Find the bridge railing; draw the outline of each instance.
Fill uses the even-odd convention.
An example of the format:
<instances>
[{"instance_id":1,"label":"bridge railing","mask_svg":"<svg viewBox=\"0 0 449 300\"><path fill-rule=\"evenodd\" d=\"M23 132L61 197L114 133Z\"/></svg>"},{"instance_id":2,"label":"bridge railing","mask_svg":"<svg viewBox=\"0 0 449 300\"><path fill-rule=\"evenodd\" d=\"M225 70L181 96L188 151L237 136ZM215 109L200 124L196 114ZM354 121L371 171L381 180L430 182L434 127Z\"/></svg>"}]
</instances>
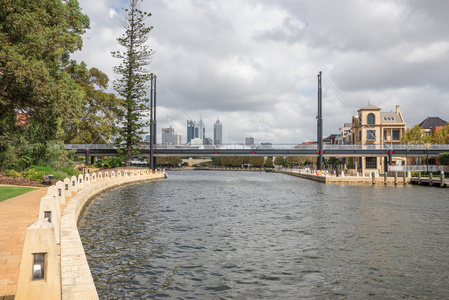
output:
<instances>
[{"instance_id":1,"label":"bridge railing","mask_svg":"<svg viewBox=\"0 0 449 300\"><path fill-rule=\"evenodd\" d=\"M234 144L210 145L190 145L186 144L182 145L156 144L154 149L231 149L239 150L244 149L292 149L315 150L319 149L317 144L306 145L284 144L256 145ZM427 150L426 145L420 144L416 145L408 144L409 145L403 144L390 145L382 144L360 145L330 145L326 144L322 146L324 150L404 150ZM75 149L115 149L117 148L115 144L65 144L66 149L70 150ZM428 150L447 150L449 153L449 144L430 144ZM149 145L142 145L143 149L149 149Z\"/></svg>"},{"instance_id":2,"label":"bridge railing","mask_svg":"<svg viewBox=\"0 0 449 300\"><path fill-rule=\"evenodd\" d=\"M65 146L67 150L86 149L116 149L116 145L114 144L65 144Z\"/></svg>"}]
</instances>

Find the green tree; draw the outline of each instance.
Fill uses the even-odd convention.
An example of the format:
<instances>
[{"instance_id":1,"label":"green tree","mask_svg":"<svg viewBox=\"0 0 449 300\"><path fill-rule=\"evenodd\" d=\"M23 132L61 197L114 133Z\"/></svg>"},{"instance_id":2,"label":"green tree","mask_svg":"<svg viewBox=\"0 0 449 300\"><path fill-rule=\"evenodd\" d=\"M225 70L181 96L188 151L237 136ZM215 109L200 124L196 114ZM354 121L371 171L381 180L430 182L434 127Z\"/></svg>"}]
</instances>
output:
<instances>
[{"instance_id":1,"label":"green tree","mask_svg":"<svg viewBox=\"0 0 449 300\"><path fill-rule=\"evenodd\" d=\"M167 166L165 165L173 166L177 166L182 164L182 158L178 156L157 156L156 159L156 165L161 166ZM148 164L150 164L150 158L147 159Z\"/></svg>"},{"instance_id":2,"label":"green tree","mask_svg":"<svg viewBox=\"0 0 449 300\"><path fill-rule=\"evenodd\" d=\"M84 92L82 111L82 116L68 124L66 128L65 142L77 144L104 143L108 143L111 139L118 131L118 121L120 121L122 116L122 111L120 108L123 104L122 99L117 98L114 94L105 92L108 86L109 79L107 75L98 69L94 68L87 69L86 65L83 61L79 66L73 60L66 70L76 82L77 86Z\"/></svg>"},{"instance_id":3,"label":"green tree","mask_svg":"<svg viewBox=\"0 0 449 300\"><path fill-rule=\"evenodd\" d=\"M440 153L439 156L439 161L441 165L449 165L449 152L443 152L445 153Z\"/></svg>"},{"instance_id":4,"label":"green tree","mask_svg":"<svg viewBox=\"0 0 449 300\"><path fill-rule=\"evenodd\" d=\"M264 157L262 156L253 156L255 157L250 157L249 162L249 164L255 167L262 167L264 163Z\"/></svg>"},{"instance_id":5,"label":"green tree","mask_svg":"<svg viewBox=\"0 0 449 300\"><path fill-rule=\"evenodd\" d=\"M26 116L26 123L35 122L40 125L38 138L42 140L50 140L59 139L63 136L64 132L61 126L65 119L73 119L77 117L80 110L82 94L77 88L74 82L63 69L63 65L67 63L69 54L81 48L82 40L80 35L84 33L89 24L88 16L83 15L76 0L65 1L49 0L23 0L13 1L1 0L0 8L0 118L3 122L0 135L6 131L12 133L18 132L16 117L19 113Z\"/></svg>"},{"instance_id":6,"label":"green tree","mask_svg":"<svg viewBox=\"0 0 449 300\"><path fill-rule=\"evenodd\" d=\"M270 168L274 167L273 161L271 157L267 157L267 158L264 163L264 166Z\"/></svg>"},{"instance_id":7,"label":"green tree","mask_svg":"<svg viewBox=\"0 0 449 300\"><path fill-rule=\"evenodd\" d=\"M287 162L285 158L283 157L278 156L278 157L275 158L274 163L276 165L286 165Z\"/></svg>"},{"instance_id":8,"label":"green tree","mask_svg":"<svg viewBox=\"0 0 449 300\"><path fill-rule=\"evenodd\" d=\"M435 144L449 144L449 124L446 124L446 125L435 133L432 137L432 142Z\"/></svg>"},{"instance_id":9,"label":"green tree","mask_svg":"<svg viewBox=\"0 0 449 300\"><path fill-rule=\"evenodd\" d=\"M87 16L83 15L76 0L0 0L0 141L0 159L11 159L18 162L18 166L28 166L32 161L45 160L47 152L53 148L51 141L61 141L64 135L64 123L79 117L83 94L77 87L74 80L64 71L64 67L68 62L70 53L80 49L82 45L81 36L89 26L89 20ZM6 161L0 161L3 166Z\"/></svg>"},{"instance_id":10,"label":"green tree","mask_svg":"<svg viewBox=\"0 0 449 300\"><path fill-rule=\"evenodd\" d=\"M307 165L311 164L316 163L317 159L316 157L303 157L299 156L297 157L288 157L288 160L290 164L295 165Z\"/></svg>"},{"instance_id":11,"label":"green tree","mask_svg":"<svg viewBox=\"0 0 449 300\"><path fill-rule=\"evenodd\" d=\"M149 34L152 28L145 25L145 21L151 14L140 10L140 4L141 0L130 0L130 4L129 8L123 10L123 25L126 30L124 34L121 38L117 38L119 45L125 48L124 51L118 51L112 52L112 56L123 60L119 66L114 67L114 71L122 77L114 82L114 88L125 100L123 105L124 117L123 126L120 132L120 136L117 140L118 145L124 143L125 153L125 165L129 166L131 155L139 146L142 140L143 128L150 124L141 120L145 112L150 109L148 104L149 100L146 96L148 89L147 83L154 76L146 71L145 66L149 65L154 52L145 44L149 37Z\"/></svg>"},{"instance_id":12,"label":"green tree","mask_svg":"<svg viewBox=\"0 0 449 300\"><path fill-rule=\"evenodd\" d=\"M403 144L421 144L430 143L431 141L431 136L427 135L425 131L419 125L415 125L415 126L407 130L406 134L400 139L400 143Z\"/></svg>"}]
</instances>

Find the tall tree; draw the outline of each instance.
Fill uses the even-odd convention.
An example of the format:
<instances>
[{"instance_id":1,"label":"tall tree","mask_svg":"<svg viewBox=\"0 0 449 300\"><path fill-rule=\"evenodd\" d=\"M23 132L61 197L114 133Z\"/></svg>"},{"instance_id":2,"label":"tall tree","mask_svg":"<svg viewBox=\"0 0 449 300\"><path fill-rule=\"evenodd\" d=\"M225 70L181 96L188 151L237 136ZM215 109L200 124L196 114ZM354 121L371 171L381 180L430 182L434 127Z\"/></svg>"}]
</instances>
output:
<instances>
[{"instance_id":1,"label":"tall tree","mask_svg":"<svg viewBox=\"0 0 449 300\"><path fill-rule=\"evenodd\" d=\"M129 8L123 10L123 25L126 30L122 37L117 39L118 43L126 49L112 52L113 57L123 60L120 65L115 67L114 71L122 77L114 82L114 88L124 99L123 109L124 113L123 127L117 140L118 145L124 144L126 161L124 165L129 166L133 150L139 147L143 133L143 128L150 124L142 120L146 113L150 108L148 104L149 100L147 97L148 83L151 79L153 75L148 72L144 67L150 64L153 52L146 44L153 26L146 26L145 21L151 14L140 10L140 6L141 0L130 0Z\"/></svg>"},{"instance_id":2,"label":"tall tree","mask_svg":"<svg viewBox=\"0 0 449 300\"><path fill-rule=\"evenodd\" d=\"M0 141L0 154L15 145L25 147L24 142L32 144L35 150L30 155L34 160L45 154L48 141L61 141L64 134L62 124L68 119L78 118L80 112L83 94L77 87L74 81L64 70L64 66L68 63L69 54L81 48L82 44L81 36L89 26L89 18L82 13L77 0L0 0Z\"/></svg>"},{"instance_id":3,"label":"tall tree","mask_svg":"<svg viewBox=\"0 0 449 300\"><path fill-rule=\"evenodd\" d=\"M439 130L435 133L433 134L432 138L432 142L436 144L449 144L449 123L445 125Z\"/></svg>"},{"instance_id":4,"label":"tall tree","mask_svg":"<svg viewBox=\"0 0 449 300\"><path fill-rule=\"evenodd\" d=\"M431 141L431 136L426 134L426 133L423 128L418 125L415 125L415 126L407 130L406 134L401 138L400 143L403 144L421 144L430 143Z\"/></svg>"},{"instance_id":5,"label":"tall tree","mask_svg":"<svg viewBox=\"0 0 449 300\"><path fill-rule=\"evenodd\" d=\"M122 115L121 107L123 103L122 99L117 98L115 94L105 92L108 86L109 79L108 76L97 68L92 68L88 69L85 63L76 64L73 60L66 70L76 82L77 85L84 93L82 112L80 118L74 120L66 126L65 142L77 144L104 143L108 143L118 130L118 123L121 119Z\"/></svg>"}]
</instances>

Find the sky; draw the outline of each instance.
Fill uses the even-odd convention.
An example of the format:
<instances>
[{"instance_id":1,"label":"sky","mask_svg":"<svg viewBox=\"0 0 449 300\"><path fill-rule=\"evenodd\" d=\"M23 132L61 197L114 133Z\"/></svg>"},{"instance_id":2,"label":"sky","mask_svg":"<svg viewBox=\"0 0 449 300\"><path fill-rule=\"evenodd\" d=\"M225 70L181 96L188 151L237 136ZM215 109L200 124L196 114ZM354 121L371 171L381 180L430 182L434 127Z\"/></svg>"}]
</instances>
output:
<instances>
[{"instance_id":1,"label":"sky","mask_svg":"<svg viewBox=\"0 0 449 300\"><path fill-rule=\"evenodd\" d=\"M141 9L153 15L145 22L152 27L147 45L156 52L147 70L157 75L157 142L161 143L161 128L168 127L169 121L186 142L186 123L188 119L199 121L201 117L206 127L206 136L213 140L213 125L218 118L223 125L223 143L245 143L245 137L253 137L256 143L293 144L317 140L317 75L321 71L323 75L323 112L324 136L337 133L344 123L350 123L357 110L368 104L376 106L386 112L393 111L399 106L408 127L412 127L428 117L439 117L449 122L449 1L443 0L369 0L212 0L143 0ZM78 0L83 13L89 15L91 28L83 35L83 49L73 54L72 59L86 62L87 66L98 68L109 76L112 92L112 81L118 78L112 68L121 63L109 53L120 49L116 39L125 32L121 22L121 9L129 6L129 0Z\"/></svg>"}]
</instances>

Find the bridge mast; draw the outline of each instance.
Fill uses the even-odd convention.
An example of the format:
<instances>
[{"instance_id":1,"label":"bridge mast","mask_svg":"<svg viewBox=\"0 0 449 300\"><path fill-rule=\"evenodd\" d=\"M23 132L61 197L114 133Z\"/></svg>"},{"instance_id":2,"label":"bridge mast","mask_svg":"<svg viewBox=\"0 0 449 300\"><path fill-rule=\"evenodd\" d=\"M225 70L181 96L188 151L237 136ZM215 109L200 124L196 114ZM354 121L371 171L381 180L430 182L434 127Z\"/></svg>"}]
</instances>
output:
<instances>
[{"instance_id":1,"label":"bridge mast","mask_svg":"<svg viewBox=\"0 0 449 300\"><path fill-rule=\"evenodd\" d=\"M155 81L155 76L151 75L150 90L150 168L153 172L154 168L154 147L155 139L154 132L155 134L154 123L154 117L155 113L154 106L155 99L153 99L154 93L154 88L153 84Z\"/></svg>"},{"instance_id":2,"label":"bridge mast","mask_svg":"<svg viewBox=\"0 0 449 300\"><path fill-rule=\"evenodd\" d=\"M320 71L318 75L318 106L317 127L317 138L318 148L319 154L317 164L317 168L318 170L322 170L323 155L323 147L322 143L323 137L323 130L322 109L322 89L321 76L322 72Z\"/></svg>"}]
</instances>

